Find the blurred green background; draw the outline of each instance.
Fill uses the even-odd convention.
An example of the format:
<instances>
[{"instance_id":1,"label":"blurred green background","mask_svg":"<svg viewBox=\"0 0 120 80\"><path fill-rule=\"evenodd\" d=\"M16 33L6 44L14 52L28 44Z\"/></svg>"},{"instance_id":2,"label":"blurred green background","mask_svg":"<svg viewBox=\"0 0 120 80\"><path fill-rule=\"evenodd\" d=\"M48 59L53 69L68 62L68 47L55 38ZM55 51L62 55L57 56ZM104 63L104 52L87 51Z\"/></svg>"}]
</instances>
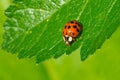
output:
<instances>
[{"instance_id":1,"label":"blurred green background","mask_svg":"<svg viewBox=\"0 0 120 80\"><path fill-rule=\"evenodd\" d=\"M86 61L82 62L80 61L79 50L79 49L75 51L70 55L69 56L65 55L62 56L58 59L51 59L46 61L39 64L36 64L34 60L30 59L19 59L18 60L17 55L13 55L3 50L0 50L0 80L120 80L120 40L120 27L119 27L116 32L112 35L110 39L105 41L105 42L101 48L102 49L97 50L92 56L89 56L89 57ZM1 44L3 40L2 36L4 32L3 27L3 23L5 22L6 18L4 14L4 10L9 6L11 1L9 0L0 0L0 44Z\"/></svg>"}]
</instances>

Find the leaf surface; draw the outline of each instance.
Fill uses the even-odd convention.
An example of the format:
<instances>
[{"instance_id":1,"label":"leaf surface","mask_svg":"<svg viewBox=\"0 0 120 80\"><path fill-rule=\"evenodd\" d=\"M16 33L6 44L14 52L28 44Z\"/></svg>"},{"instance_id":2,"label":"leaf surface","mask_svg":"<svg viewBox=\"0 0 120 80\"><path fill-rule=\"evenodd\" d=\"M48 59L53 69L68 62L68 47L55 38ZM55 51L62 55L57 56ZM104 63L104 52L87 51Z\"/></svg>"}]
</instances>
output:
<instances>
[{"instance_id":1,"label":"leaf surface","mask_svg":"<svg viewBox=\"0 0 120 80\"><path fill-rule=\"evenodd\" d=\"M120 0L107 0L103 1L95 0L14 0L10 7L5 11L5 13L8 18L5 23L4 26L5 33L4 34L4 41L2 45L2 48L12 53L18 53L18 58L33 57L33 55L36 59L37 64L38 63L45 60L52 58L52 57L57 58L63 54L65 54L63 53L69 54L76 49L80 47L81 60L85 60L89 55L95 53L96 49L100 48L104 41L110 37L120 24ZM67 22L71 20L77 20L83 24L83 31L81 37L80 37L70 46L66 46L63 40L62 35L62 30L66 22Z\"/></svg>"}]
</instances>

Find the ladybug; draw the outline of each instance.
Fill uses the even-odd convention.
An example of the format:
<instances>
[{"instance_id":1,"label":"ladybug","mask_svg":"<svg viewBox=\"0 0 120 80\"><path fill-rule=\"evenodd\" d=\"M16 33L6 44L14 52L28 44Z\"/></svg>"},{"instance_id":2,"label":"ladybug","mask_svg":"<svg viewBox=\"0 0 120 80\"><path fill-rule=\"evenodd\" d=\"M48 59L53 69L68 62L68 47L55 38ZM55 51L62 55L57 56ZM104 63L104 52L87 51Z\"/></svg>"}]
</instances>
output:
<instances>
[{"instance_id":1,"label":"ladybug","mask_svg":"<svg viewBox=\"0 0 120 80\"><path fill-rule=\"evenodd\" d=\"M66 23L62 33L64 41L65 41L66 45L70 45L71 43L75 41L75 39L79 36L82 31L82 26L78 21L74 20L70 21Z\"/></svg>"}]
</instances>

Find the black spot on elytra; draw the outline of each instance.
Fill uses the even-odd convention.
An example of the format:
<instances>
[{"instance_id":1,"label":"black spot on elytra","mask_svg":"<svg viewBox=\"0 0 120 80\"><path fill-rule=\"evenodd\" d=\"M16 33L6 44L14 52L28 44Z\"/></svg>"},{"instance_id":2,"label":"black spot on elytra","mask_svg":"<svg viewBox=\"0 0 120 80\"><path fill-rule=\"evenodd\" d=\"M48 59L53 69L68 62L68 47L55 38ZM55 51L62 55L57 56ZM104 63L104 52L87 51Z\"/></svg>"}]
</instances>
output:
<instances>
[{"instance_id":1,"label":"black spot on elytra","mask_svg":"<svg viewBox=\"0 0 120 80\"><path fill-rule=\"evenodd\" d=\"M68 29L70 29L70 26L68 26Z\"/></svg>"},{"instance_id":2,"label":"black spot on elytra","mask_svg":"<svg viewBox=\"0 0 120 80\"><path fill-rule=\"evenodd\" d=\"M80 27L80 24L77 25Z\"/></svg>"},{"instance_id":3,"label":"black spot on elytra","mask_svg":"<svg viewBox=\"0 0 120 80\"><path fill-rule=\"evenodd\" d=\"M79 31L78 27L77 29L76 29L78 33Z\"/></svg>"},{"instance_id":4,"label":"black spot on elytra","mask_svg":"<svg viewBox=\"0 0 120 80\"><path fill-rule=\"evenodd\" d=\"M74 24L79 24L77 22Z\"/></svg>"},{"instance_id":5,"label":"black spot on elytra","mask_svg":"<svg viewBox=\"0 0 120 80\"><path fill-rule=\"evenodd\" d=\"M74 24L73 28L77 28L76 24L75 26Z\"/></svg>"},{"instance_id":6,"label":"black spot on elytra","mask_svg":"<svg viewBox=\"0 0 120 80\"><path fill-rule=\"evenodd\" d=\"M66 30L66 25L65 28Z\"/></svg>"},{"instance_id":7,"label":"black spot on elytra","mask_svg":"<svg viewBox=\"0 0 120 80\"><path fill-rule=\"evenodd\" d=\"M76 35L74 33L71 34Z\"/></svg>"},{"instance_id":8,"label":"black spot on elytra","mask_svg":"<svg viewBox=\"0 0 120 80\"><path fill-rule=\"evenodd\" d=\"M70 21L70 23L74 23L74 21Z\"/></svg>"},{"instance_id":9,"label":"black spot on elytra","mask_svg":"<svg viewBox=\"0 0 120 80\"><path fill-rule=\"evenodd\" d=\"M78 22L74 23L77 24L80 28L80 23Z\"/></svg>"}]
</instances>

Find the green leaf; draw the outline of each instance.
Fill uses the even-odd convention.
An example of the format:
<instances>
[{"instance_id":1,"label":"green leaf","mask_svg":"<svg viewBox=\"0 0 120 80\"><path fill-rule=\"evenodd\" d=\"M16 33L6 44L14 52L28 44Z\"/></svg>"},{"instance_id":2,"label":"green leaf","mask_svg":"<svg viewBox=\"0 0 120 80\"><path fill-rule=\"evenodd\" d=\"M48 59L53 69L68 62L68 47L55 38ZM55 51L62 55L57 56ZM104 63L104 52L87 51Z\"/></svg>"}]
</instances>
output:
<instances>
[{"instance_id":1,"label":"green leaf","mask_svg":"<svg viewBox=\"0 0 120 80\"><path fill-rule=\"evenodd\" d=\"M34 56L36 58L36 62L38 63L45 60L52 58L52 57L57 58L63 54L65 54L63 53L69 54L76 49L80 47L81 51L80 53L81 55L81 60L85 60L89 55L95 53L96 49L100 48L104 41L111 36L113 32L117 29L118 26L120 26L120 0L69 0L14 0L10 7L5 11L5 13L8 18L5 23L4 26L5 33L4 34L4 41L2 45L2 48L14 54L14 53L18 53L18 57L21 58L29 57L29 58ZM66 22L70 21L71 20L77 20L83 24L83 31L81 37L80 37L70 46L66 46L62 38L62 30Z\"/></svg>"}]
</instances>

